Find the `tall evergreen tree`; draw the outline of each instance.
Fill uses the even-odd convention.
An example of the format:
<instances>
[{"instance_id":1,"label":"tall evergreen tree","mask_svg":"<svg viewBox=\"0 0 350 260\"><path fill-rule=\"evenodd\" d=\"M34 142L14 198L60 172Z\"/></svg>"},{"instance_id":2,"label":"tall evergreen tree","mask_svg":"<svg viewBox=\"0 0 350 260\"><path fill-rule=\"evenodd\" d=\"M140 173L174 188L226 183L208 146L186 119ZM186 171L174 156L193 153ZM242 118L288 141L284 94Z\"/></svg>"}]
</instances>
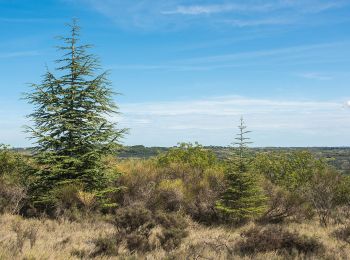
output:
<instances>
[{"instance_id":1,"label":"tall evergreen tree","mask_svg":"<svg viewBox=\"0 0 350 260\"><path fill-rule=\"evenodd\" d=\"M109 121L109 117L118 112L118 108L112 98L114 93L110 87L110 83L107 78L107 72L98 73L100 68L97 58L88 52L91 45L81 44L79 37L80 28L75 19L68 26L71 34L67 37L59 37L63 42L62 46L57 47L63 54L61 59L56 60L58 66L55 70L57 75L47 70L41 83L32 85L33 91L26 96L27 100L34 105L34 112L28 116L33 122L33 127L26 127L36 143L35 156L42 169L36 173L35 193L41 194L61 184L79 184L89 191L103 189L105 181L101 159L104 155L113 152L124 131L123 129L117 129L116 124Z\"/></svg>"},{"instance_id":2,"label":"tall evergreen tree","mask_svg":"<svg viewBox=\"0 0 350 260\"><path fill-rule=\"evenodd\" d=\"M231 221L238 222L258 216L264 212L265 208L265 196L264 196L256 178L256 176L252 175L249 171L247 154L248 144L252 143L249 138L244 135L251 132L247 130L242 117L240 121L238 137L234 138L238 141L233 143L238 146L238 159L236 156L230 161L225 173L226 189L221 196L216 205L216 209L220 211L225 217Z\"/></svg>"}]
</instances>

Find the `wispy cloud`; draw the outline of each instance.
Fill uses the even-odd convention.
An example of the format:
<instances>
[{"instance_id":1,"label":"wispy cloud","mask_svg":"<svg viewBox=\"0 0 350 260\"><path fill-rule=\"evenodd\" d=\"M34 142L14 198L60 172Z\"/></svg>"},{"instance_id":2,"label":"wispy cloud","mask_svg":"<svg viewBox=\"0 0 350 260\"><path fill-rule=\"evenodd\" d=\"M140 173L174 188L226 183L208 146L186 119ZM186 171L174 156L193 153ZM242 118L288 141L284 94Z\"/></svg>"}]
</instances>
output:
<instances>
[{"instance_id":1,"label":"wispy cloud","mask_svg":"<svg viewBox=\"0 0 350 260\"><path fill-rule=\"evenodd\" d=\"M240 19L226 20L225 22L230 25L237 27L249 27L256 26L275 25L282 25L293 24L295 21L292 19L279 18L275 17L275 18L255 19L249 19L244 20Z\"/></svg>"},{"instance_id":2,"label":"wispy cloud","mask_svg":"<svg viewBox=\"0 0 350 260\"><path fill-rule=\"evenodd\" d=\"M305 73L299 74L300 77L308 79L324 81L331 80L332 78L332 77L327 75L315 72L308 72L310 73Z\"/></svg>"},{"instance_id":3,"label":"wispy cloud","mask_svg":"<svg viewBox=\"0 0 350 260\"><path fill-rule=\"evenodd\" d=\"M22 51L12 52L0 53L0 58L12 58L21 57L36 56L40 55L40 52L36 50L31 50L33 51Z\"/></svg>"},{"instance_id":4,"label":"wispy cloud","mask_svg":"<svg viewBox=\"0 0 350 260\"><path fill-rule=\"evenodd\" d=\"M217 55L195 57L173 60L163 61L162 63L154 64L117 64L108 66L110 69L127 70L149 70L180 71L206 71L227 68L239 68L260 66L264 65L264 69L269 64L275 65L277 61L280 66L286 65L290 66L294 65L307 64L329 63L343 61L348 61L348 56L337 50L344 49L349 49L350 42L344 41L339 42L332 42L316 44L309 44L269 49L247 51ZM300 73L296 75L305 78L323 80L331 80L330 76L312 72Z\"/></svg>"},{"instance_id":5,"label":"wispy cloud","mask_svg":"<svg viewBox=\"0 0 350 260\"><path fill-rule=\"evenodd\" d=\"M229 5L225 4L227 5L203 5L183 6L177 6L175 10L167 11L161 11L162 14L169 15L173 14L192 15L211 14L218 13L227 12L235 10L241 10L240 6L236 5Z\"/></svg>"},{"instance_id":6,"label":"wispy cloud","mask_svg":"<svg viewBox=\"0 0 350 260\"><path fill-rule=\"evenodd\" d=\"M132 28L155 29L174 27L188 27L192 25L201 26L209 26L217 24L225 26L225 21L232 20L231 24L241 27L266 26L274 26L300 22L304 24L308 24L318 19L317 14L339 8L349 4L347 1L337 0L274 0L260 1L256 0L244 1L236 1L230 0L222 1L218 1L214 4L204 0L196 1L196 4L184 4L184 1L178 0L171 0L167 1L159 0L147 0L135 2L118 0L113 1L109 0L79 0L79 2L83 2L98 12L108 17L120 26L124 27L128 29ZM331 20L326 22L334 22L336 17ZM60 0L74 3L75 1ZM283 19L279 18L282 14Z\"/></svg>"},{"instance_id":7,"label":"wispy cloud","mask_svg":"<svg viewBox=\"0 0 350 260\"><path fill-rule=\"evenodd\" d=\"M46 18L16 18L10 17L12 18L6 17L0 17L0 22L5 23L42 23L59 22L63 22L66 21L62 19Z\"/></svg>"}]
</instances>

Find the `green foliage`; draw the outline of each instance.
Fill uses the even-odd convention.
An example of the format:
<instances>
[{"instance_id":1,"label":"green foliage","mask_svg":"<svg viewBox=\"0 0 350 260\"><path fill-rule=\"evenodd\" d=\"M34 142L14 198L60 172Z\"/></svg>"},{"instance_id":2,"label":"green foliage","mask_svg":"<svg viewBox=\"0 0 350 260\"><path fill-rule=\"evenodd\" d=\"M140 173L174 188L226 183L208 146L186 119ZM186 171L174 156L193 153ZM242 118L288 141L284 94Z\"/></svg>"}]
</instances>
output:
<instances>
[{"instance_id":1,"label":"green foliage","mask_svg":"<svg viewBox=\"0 0 350 260\"><path fill-rule=\"evenodd\" d=\"M267 197L267 208L263 215L259 218L259 222L264 223L278 223L282 222L287 219L309 219L314 216L314 212L312 207L307 203L307 199L300 194L295 192L291 192L283 187L273 184L269 180L265 180L263 185L264 191Z\"/></svg>"},{"instance_id":2,"label":"green foliage","mask_svg":"<svg viewBox=\"0 0 350 260\"><path fill-rule=\"evenodd\" d=\"M319 217L320 225L327 226L329 222L332 217L332 213L336 207L340 205L343 199L346 199L340 196L349 197L349 194L343 193L339 193L340 188L343 182L343 176L339 173L332 169L325 169L317 172L313 175L308 186L305 189L305 193L306 197L315 209Z\"/></svg>"},{"instance_id":3,"label":"green foliage","mask_svg":"<svg viewBox=\"0 0 350 260\"><path fill-rule=\"evenodd\" d=\"M16 152L11 150L8 146L0 145L0 213L8 212L13 213L17 213L21 210L25 203L25 200L27 196L27 185L31 182L31 178L26 178L31 170L31 166L28 158Z\"/></svg>"},{"instance_id":4,"label":"green foliage","mask_svg":"<svg viewBox=\"0 0 350 260\"><path fill-rule=\"evenodd\" d=\"M323 160L317 159L309 152L305 151L293 151L291 152L277 152L261 153L257 155L252 165L253 171L264 176L273 183L284 187L292 191L299 189L305 186L316 172L326 168L326 164Z\"/></svg>"},{"instance_id":5,"label":"green foliage","mask_svg":"<svg viewBox=\"0 0 350 260\"><path fill-rule=\"evenodd\" d=\"M116 125L108 121L108 117L116 113L118 108L113 101L112 97L113 93L109 86L106 72L97 75L99 67L97 59L87 52L91 45L79 44L79 27L74 19L69 27L72 35L60 38L65 44L57 49L64 52L63 57L55 62L60 65L56 68L57 76L48 70L41 83L32 85L33 91L26 96L29 102L34 105L35 109L29 116L33 121L33 127L28 127L28 131L36 142L35 157L41 167L36 173L36 181L32 187L35 197L39 197L51 190L56 186L71 184L76 185L82 185L85 190L92 191L101 189L106 186L106 180L104 174L104 167L100 160L106 155L114 151L124 130L117 130Z\"/></svg>"},{"instance_id":6,"label":"green foliage","mask_svg":"<svg viewBox=\"0 0 350 260\"><path fill-rule=\"evenodd\" d=\"M169 165L173 163L188 165L192 167L198 168L203 170L216 164L217 160L215 155L212 151L203 148L203 146L197 143L193 144L189 143L180 143L179 146L171 149L164 154L159 157L158 161L161 166L165 166Z\"/></svg>"},{"instance_id":7,"label":"green foliage","mask_svg":"<svg viewBox=\"0 0 350 260\"><path fill-rule=\"evenodd\" d=\"M228 220L233 221L237 223L260 216L266 209L266 198L263 193L255 176L250 173L246 173L231 171L233 172L228 171L226 175L226 189L217 203L216 207Z\"/></svg>"}]
</instances>

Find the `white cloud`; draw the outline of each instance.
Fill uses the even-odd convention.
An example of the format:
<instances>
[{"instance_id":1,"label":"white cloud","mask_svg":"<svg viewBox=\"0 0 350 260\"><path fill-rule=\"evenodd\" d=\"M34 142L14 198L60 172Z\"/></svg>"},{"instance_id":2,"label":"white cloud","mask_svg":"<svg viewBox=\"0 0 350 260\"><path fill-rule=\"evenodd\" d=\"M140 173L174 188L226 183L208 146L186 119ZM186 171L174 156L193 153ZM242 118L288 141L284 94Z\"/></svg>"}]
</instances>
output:
<instances>
[{"instance_id":1,"label":"white cloud","mask_svg":"<svg viewBox=\"0 0 350 260\"><path fill-rule=\"evenodd\" d=\"M253 132L254 141L256 146L283 145L320 145L347 145L346 141L349 137L348 130L350 126L350 109L345 109L341 101L280 100L251 98L235 96L221 97L181 101L127 104L121 104L123 116L128 121L122 121L123 126L131 128L130 136L125 141L132 144L141 143L149 145L171 145L183 140L192 141L199 141L205 144L222 145L229 144L236 131L236 126L241 115L243 115L249 127Z\"/></svg>"},{"instance_id":2,"label":"white cloud","mask_svg":"<svg viewBox=\"0 0 350 260\"><path fill-rule=\"evenodd\" d=\"M254 98L235 96L217 97L167 102L130 103L120 104L122 114L113 119L120 123L120 127L130 128L130 134L122 141L126 144L136 144L170 146L182 141L198 141L206 145L227 145L231 143L236 132L240 116L243 115L248 126L255 146L344 146L349 145L350 135L350 104L347 100L337 101L289 100ZM3 126L0 130L0 143L6 143L16 146L30 145L24 138L28 136L23 133L23 125L28 123L21 110L17 111L0 111L0 121Z\"/></svg>"}]
</instances>

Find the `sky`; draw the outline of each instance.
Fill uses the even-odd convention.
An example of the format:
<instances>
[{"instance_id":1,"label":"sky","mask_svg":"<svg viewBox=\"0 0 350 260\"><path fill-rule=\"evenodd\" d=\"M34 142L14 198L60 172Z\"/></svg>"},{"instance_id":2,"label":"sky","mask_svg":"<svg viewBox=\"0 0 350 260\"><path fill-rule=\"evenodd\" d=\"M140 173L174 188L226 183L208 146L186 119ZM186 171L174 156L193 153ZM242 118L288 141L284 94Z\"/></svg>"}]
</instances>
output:
<instances>
[{"instance_id":1,"label":"sky","mask_svg":"<svg viewBox=\"0 0 350 260\"><path fill-rule=\"evenodd\" d=\"M30 83L39 83L46 67L53 71L55 67L54 60L60 57L61 53L55 49L59 42L56 36L68 34L66 25L74 17L80 19L82 42L94 44L92 52L99 56L103 69L109 70L114 91L122 94L115 97L115 101L119 105L121 114L113 119L122 128L130 128L129 133L122 141L124 145L173 146L180 142L198 142L205 145L230 145L234 140L240 117L244 116L254 146L350 146L350 0L151 0L0 0L0 142L16 147L31 146L28 134L24 133L23 125L31 125L26 117L34 108L23 100L23 93L30 91Z\"/></svg>"}]
</instances>

